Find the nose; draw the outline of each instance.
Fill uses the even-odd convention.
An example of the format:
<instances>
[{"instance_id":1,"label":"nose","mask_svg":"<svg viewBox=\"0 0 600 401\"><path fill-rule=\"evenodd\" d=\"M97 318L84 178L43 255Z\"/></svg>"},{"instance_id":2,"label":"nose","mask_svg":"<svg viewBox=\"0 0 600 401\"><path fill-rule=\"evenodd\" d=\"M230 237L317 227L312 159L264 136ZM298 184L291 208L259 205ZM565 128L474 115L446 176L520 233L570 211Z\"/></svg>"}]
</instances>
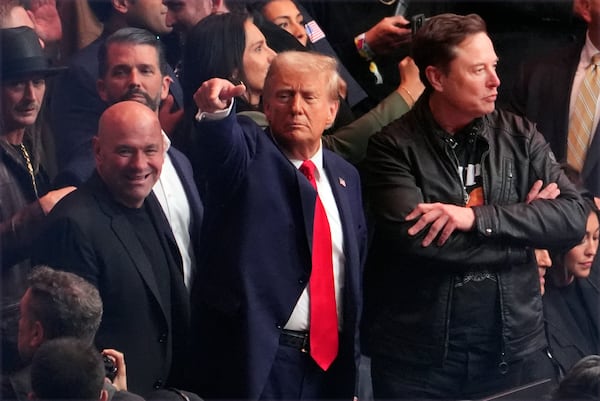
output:
<instances>
[{"instance_id":1,"label":"nose","mask_svg":"<svg viewBox=\"0 0 600 401\"><path fill-rule=\"evenodd\" d=\"M270 64L277 54L276 52L269 47L267 45L266 50L268 53L267 59L269 63Z\"/></svg>"},{"instance_id":2,"label":"nose","mask_svg":"<svg viewBox=\"0 0 600 401\"><path fill-rule=\"evenodd\" d=\"M597 240L591 239L593 240L588 241L585 251L586 251L586 255L591 256L593 256L592 257L596 255L598 247L598 240Z\"/></svg>"},{"instance_id":3,"label":"nose","mask_svg":"<svg viewBox=\"0 0 600 401\"><path fill-rule=\"evenodd\" d=\"M130 77L129 84L130 87L139 87L141 82L140 79L141 75L137 69L135 68L133 68L130 73Z\"/></svg>"},{"instance_id":4,"label":"nose","mask_svg":"<svg viewBox=\"0 0 600 401\"><path fill-rule=\"evenodd\" d=\"M291 32L297 39L300 42L304 45L306 45L307 40L306 42L307 37L306 35L306 31L302 25L298 23L292 21L291 26Z\"/></svg>"},{"instance_id":5,"label":"nose","mask_svg":"<svg viewBox=\"0 0 600 401\"><path fill-rule=\"evenodd\" d=\"M27 81L24 91L24 98L28 100L33 100L35 99L34 90L34 85L33 81Z\"/></svg>"},{"instance_id":6,"label":"nose","mask_svg":"<svg viewBox=\"0 0 600 401\"><path fill-rule=\"evenodd\" d=\"M491 87L496 88L500 86L500 80L495 69L493 69L490 73L490 75L488 85Z\"/></svg>"},{"instance_id":7,"label":"nose","mask_svg":"<svg viewBox=\"0 0 600 401\"><path fill-rule=\"evenodd\" d=\"M292 112L294 114L301 114L302 112L302 99L301 94L297 93L293 95L293 98L291 102Z\"/></svg>"},{"instance_id":8,"label":"nose","mask_svg":"<svg viewBox=\"0 0 600 401\"><path fill-rule=\"evenodd\" d=\"M142 171L145 167L147 163L146 154L142 151L134 151L129 161L129 166L133 169L137 170L138 171Z\"/></svg>"}]
</instances>

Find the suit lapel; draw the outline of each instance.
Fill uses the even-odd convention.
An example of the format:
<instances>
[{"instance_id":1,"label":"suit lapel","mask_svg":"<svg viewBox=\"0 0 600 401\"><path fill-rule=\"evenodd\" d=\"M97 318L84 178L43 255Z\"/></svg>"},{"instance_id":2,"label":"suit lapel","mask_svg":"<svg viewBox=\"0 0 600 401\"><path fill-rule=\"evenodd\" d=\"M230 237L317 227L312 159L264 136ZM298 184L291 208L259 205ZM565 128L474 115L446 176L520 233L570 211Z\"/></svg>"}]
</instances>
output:
<instances>
[{"instance_id":1,"label":"suit lapel","mask_svg":"<svg viewBox=\"0 0 600 401\"><path fill-rule=\"evenodd\" d=\"M93 190L94 196L98 199L98 203L103 212L109 216L111 220L111 228L120 242L123 244L123 247L129 255L132 263L149 289L154 298L157 300L165 317L170 316L161 298L153 271L150 262L129 221L119 209L112 198L106 187L95 171L93 176L88 182L89 186L97 187Z\"/></svg>"}]
</instances>

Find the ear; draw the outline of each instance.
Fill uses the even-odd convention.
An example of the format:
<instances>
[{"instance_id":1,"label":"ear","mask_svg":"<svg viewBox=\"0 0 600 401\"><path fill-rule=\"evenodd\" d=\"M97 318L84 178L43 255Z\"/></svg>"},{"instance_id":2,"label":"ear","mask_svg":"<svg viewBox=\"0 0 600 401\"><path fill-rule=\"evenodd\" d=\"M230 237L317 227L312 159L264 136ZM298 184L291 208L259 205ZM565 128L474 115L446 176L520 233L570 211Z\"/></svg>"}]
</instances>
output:
<instances>
[{"instance_id":1,"label":"ear","mask_svg":"<svg viewBox=\"0 0 600 401\"><path fill-rule=\"evenodd\" d=\"M336 101L331 101L328 106L328 116L327 121L326 128L330 128L333 124L337 115L338 109L339 111L339 100L334 100Z\"/></svg>"},{"instance_id":2,"label":"ear","mask_svg":"<svg viewBox=\"0 0 600 401\"><path fill-rule=\"evenodd\" d=\"M226 11L222 8L224 7L223 0L213 0L212 2L211 13L216 13L222 11Z\"/></svg>"},{"instance_id":3,"label":"ear","mask_svg":"<svg viewBox=\"0 0 600 401\"><path fill-rule=\"evenodd\" d=\"M97 165L101 162L102 159L100 147L98 138L99 137L95 136L92 138L92 142L95 160Z\"/></svg>"},{"instance_id":4,"label":"ear","mask_svg":"<svg viewBox=\"0 0 600 401\"><path fill-rule=\"evenodd\" d=\"M574 0L573 5L573 9L574 13L579 15L587 24L591 23L591 4L590 0Z\"/></svg>"},{"instance_id":5,"label":"ear","mask_svg":"<svg viewBox=\"0 0 600 401\"><path fill-rule=\"evenodd\" d=\"M270 123L271 107L270 100L264 97L262 98L263 104L263 113L264 113L266 117L268 122Z\"/></svg>"},{"instance_id":6,"label":"ear","mask_svg":"<svg viewBox=\"0 0 600 401\"><path fill-rule=\"evenodd\" d=\"M445 75L439 68L432 66L428 66L425 70L425 74L429 82L436 91L442 92L444 88L443 85Z\"/></svg>"},{"instance_id":7,"label":"ear","mask_svg":"<svg viewBox=\"0 0 600 401\"><path fill-rule=\"evenodd\" d=\"M163 101L168 97L170 85L172 84L173 80L170 76L166 75L165 75L162 80L161 87L161 93L160 97L161 101Z\"/></svg>"},{"instance_id":8,"label":"ear","mask_svg":"<svg viewBox=\"0 0 600 401\"><path fill-rule=\"evenodd\" d=\"M108 97L106 93L106 87L105 83L103 79L98 79L96 82L97 91L100 97L104 102L108 102Z\"/></svg>"},{"instance_id":9,"label":"ear","mask_svg":"<svg viewBox=\"0 0 600 401\"><path fill-rule=\"evenodd\" d=\"M126 14L129 9L129 0L111 0L112 5L115 10L121 14Z\"/></svg>"},{"instance_id":10,"label":"ear","mask_svg":"<svg viewBox=\"0 0 600 401\"><path fill-rule=\"evenodd\" d=\"M30 339L30 343L29 345L31 349L38 349L45 340L44 331L43 327L40 321L35 321L33 325L33 328L32 333Z\"/></svg>"},{"instance_id":11,"label":"ear","mask_svg":"<svg viewBox=\"0 0 600 401\"><path fill-rule=\"evenodd\" d=\"M108 399L108 392L104 389L102 389L100 393L99 401L107 401Z\"/></svg>"}]
</instances>

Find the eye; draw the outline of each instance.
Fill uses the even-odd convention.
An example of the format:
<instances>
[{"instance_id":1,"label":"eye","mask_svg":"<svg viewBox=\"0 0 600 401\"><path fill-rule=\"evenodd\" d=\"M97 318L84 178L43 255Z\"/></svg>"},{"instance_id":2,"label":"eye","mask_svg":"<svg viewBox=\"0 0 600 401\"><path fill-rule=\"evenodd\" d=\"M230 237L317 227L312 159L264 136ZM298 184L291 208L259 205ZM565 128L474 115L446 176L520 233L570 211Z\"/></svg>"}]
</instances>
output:
<instances>
[{"instance_id":1,"label":"eye","mask_svg":"<svg viewBox=\"0 0 600 401\"><path fill-rule=\"evenodd\" d=\"M288 93L280 93L276 96L279 101L284 102L288 102L291 97L292 96Z\"/></svg>"},{"instance_id":2,"label":"eye","mask_svg":"<svg viewBox=\"0 0 600 401\"><path fill-rule=\"evenodd\" d=\"M287 22L283 22L283 23L278 24L279 27L285 30L287 30L287 29L289 25Z\"/></svg>"},{"instance_id":3,"label":"eye","mask_svg":"<svg viewBox=\"0 0 600 401\"><path fill-rule=\"evenodd\" d=\"M32 80L33 85L36 87L40 87L44 85L45 85L45 80L43 78L40 78Z\"/></svg>"},{"instance_id":4,"label":"eye","mask_svg":"<svg viewBox=\"0 0 600 401\"><path fill-rule=\"evenodd\" d=\"M149 66L145 66L140 68L140 72L144 75L150 75L154 74L154 70L153 68Z\"/></svg>"},{"instance_id":5,"label":"eye","mask_svg":"<svg viewBox=\"0 0 600 401\"><path fill-rule=\"evenodd\" d=\"M133 152L132 149L128 148L118 148L116 152L119 156L126 157L127 157L131 156Z\"/></svg>"},{"instance_id":6,"label":"eye","mask_svg":"<svg viewBox=\"0 0 600 401\"><path fill-rule=\"evenodd\" d=\"M111 75L114 77L122 77L126 75L127 75L127 70L126 72L125 68L114 68Z\"/></svg>"}]
</instances>

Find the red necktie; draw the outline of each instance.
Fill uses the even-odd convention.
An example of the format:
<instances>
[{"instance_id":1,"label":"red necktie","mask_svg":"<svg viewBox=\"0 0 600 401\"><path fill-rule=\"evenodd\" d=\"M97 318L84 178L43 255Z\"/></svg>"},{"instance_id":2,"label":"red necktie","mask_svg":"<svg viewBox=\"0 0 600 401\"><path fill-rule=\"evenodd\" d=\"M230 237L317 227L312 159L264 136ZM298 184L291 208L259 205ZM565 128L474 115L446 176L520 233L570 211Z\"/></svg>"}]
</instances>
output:
<instances>
[{"instance_id":1,"label":"red necktie","mask_svg":"<svg viewBox=\"0 0 600 401\"><path fill-rule=\"evenodd\" d=\"M338 354L338 323L336 307L332 255L332 245L330 228L325 210L317 193L315 208L313 231L312 258L312 270L309 283L310 307L310 354L315 361L323 370L327 370ZM312 161L306 159L299 169L308 179L317 191L314 173L316 167Z\"/></svg>"}]
</instances>

